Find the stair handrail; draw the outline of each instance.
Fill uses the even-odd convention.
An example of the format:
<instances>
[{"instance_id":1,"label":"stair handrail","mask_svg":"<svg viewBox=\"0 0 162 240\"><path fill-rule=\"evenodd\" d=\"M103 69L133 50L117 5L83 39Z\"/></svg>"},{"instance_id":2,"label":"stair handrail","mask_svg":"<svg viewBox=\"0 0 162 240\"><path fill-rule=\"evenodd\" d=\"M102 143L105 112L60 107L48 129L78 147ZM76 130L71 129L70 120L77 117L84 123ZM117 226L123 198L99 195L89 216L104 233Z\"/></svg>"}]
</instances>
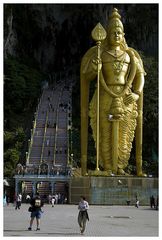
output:
<instances>
[{"instance_id":1,"label":"stair handrail","mask_svg":"<svg viewBox=\"0 0 162 240\"><path fill-rule=\"evenodd\" d=\"M55 166L56 160L56 145L57 141L58 127L58 123L59 117L58 119L59 113L58 115L59 111L59 106L62 95L63 87L61 87L61 89L58 102L57 106L56 115L56 127L55 131L54 146L54 156L53 160L54 158L53 163L54 167Z\"/></svg>"},{"instance_id":2,"label":"stair handrail","mask_svg":"<svg viewBox=\"0 0 162 240\"><path fill-rule=\"evenodd\" d=\"M43 138L43 142L41 152L40 165L43 161L43 156L45 143L46 135L47 128L48 116L48 108L46 111L46 117L45 126Z\"/></svg>"},{"instance_id":3,"label":"stair handrail","mask_svg":"<svg viewBox=\"0 0 162 240\"><path fill-rule=\"evenodd\" d=\"M72 92L71 95L71 100L69 101L70 103L71 109L70 111L68 106L68 110L67 125L67 130L68 144L68 152L67 156L68 160L67 158L68 161L67 162L69 167L71 165L72 167L71 155L69 154L72 154L72 146L71 141L72 133L71 135L72 131L72 121L71 123L71 127L69 124L69 113L73 114L72 113L72 103L71 105L72 99ZM70 135L69 133L70 130Z\"/></svg>"},{"instance_id":4,"label":"stair handrail","mask_svg":"<svg viewBox=\"0 0 162 240\"><path fill-rule=\"evenodd\" d=\"M34 121L33 125L33 129L31 129L31 136L30 143L28 147L28 156L27 154L26 164L29 164L30 154L31 156L31 151L33 144L33 139L35 134L36 124L37 126L38 114L39 110L41 101L42 96L43 98L44 92L43 90L43 92L39 102L38 105L38 106L34 115L34 119L33 123Z\"/></svg>"}]
</instances>

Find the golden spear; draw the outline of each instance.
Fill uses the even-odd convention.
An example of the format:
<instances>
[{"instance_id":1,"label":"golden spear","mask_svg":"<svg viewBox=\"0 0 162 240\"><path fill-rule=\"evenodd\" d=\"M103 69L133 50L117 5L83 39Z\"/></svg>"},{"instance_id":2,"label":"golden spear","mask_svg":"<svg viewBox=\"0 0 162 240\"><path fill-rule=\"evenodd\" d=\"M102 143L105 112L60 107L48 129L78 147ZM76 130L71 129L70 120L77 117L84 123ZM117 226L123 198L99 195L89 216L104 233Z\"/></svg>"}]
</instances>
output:
<instances>
[{"instance_id":1,"label":"golden spear","mask_svg":"<svg viewBox=\"0 0 162 240\"><path fill-rule=\"evenodd\" d=\"M96 170L99 171L99 139L99 107L99 103L100 99L99 98L100 86L99 81L100 83L100 73L101 67L100 69L99 65L101 62L101 54L100 50L101 46L101 42L105 39L107 34L106 33L105 29L103 27L99 22L92 31L92 39L96 41L97 49L97 131L96 148L97 153L96 160Z\"/></svg>"}]
</instances>

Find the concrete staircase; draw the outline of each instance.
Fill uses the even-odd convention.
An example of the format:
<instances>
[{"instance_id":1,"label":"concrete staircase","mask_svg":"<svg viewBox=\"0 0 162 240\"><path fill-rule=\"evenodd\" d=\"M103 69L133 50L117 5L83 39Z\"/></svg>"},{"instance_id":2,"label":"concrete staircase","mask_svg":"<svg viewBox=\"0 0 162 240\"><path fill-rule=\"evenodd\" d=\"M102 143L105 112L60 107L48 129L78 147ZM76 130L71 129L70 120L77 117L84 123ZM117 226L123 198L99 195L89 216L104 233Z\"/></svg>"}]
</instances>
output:
<instances>
[{"instance_id":1,"label":"concrete staircase","mask_svg":"<svg viewBox=\"0 0 162 240\"><path fill-rule=\"evenodd\" d=\"M73 169L73 176L76 177L81 177L82 176L81 172L81 168L77 168Z\"/></svg>"},{"instance_id":2,"label":"concrete staircase","mask_svg":"<svg viewBox=\"0 0 162 240\"><path fill-rule=\"evenodd\" d=\"M31 137L29 151L27 159L27 166L30 165L30 166L34 165L37 168L41 166L41 164L46 163L48 166L49 171L48 174L52 173L52 168L56 166L60 166L64 168L67 166L68 160L69 141L68 136L69 115L71 114L71 107L70 103L71 95L71 91L67 90L67 88L63 82L59 82L54 88L50 88L44 89L40 100L38 106L37 111L35 115L35 120L33 124L33 129L31 132Z\"/></svg>"}]
</instances>

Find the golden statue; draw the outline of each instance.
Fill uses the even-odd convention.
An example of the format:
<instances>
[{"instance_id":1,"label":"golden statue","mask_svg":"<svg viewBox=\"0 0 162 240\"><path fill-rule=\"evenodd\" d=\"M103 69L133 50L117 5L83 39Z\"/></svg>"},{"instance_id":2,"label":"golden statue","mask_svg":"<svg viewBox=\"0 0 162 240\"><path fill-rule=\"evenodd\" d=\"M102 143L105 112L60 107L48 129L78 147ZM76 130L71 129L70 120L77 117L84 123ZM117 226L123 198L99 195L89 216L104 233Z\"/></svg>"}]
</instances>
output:
<instances>
[{"instance_id":1,"label":"golden statue","mask_svg":"<svg viewBox=\"0 0 162 240\"><path fill-rule=\"evenodd\" d=\"M97 153L96 168L93 175L104 175L108 176L113 175L129 175L123 170L127 167L131 152L133 140L135 136L136 150L136 160L137 176L145 176L142 171L142 118L144 77L145 73L142 61L138 53L133 49L128 47L124 35L124 29L117 9L113 9L112 15L110 17L108 26L106 31L99 22L92 32L92 37L96 42L96 46L89 49L83 57L81 64L81 161L82 175L88 174L87 167L87 150L88 128L88 114L90 117L90 124L92 128ZM90 103L89 102L89 92L90 82L96 79L97 76L97 83L95 92ZM100 171L99 167L102 167L103 171Z\"/></svg>"}]
</instances>

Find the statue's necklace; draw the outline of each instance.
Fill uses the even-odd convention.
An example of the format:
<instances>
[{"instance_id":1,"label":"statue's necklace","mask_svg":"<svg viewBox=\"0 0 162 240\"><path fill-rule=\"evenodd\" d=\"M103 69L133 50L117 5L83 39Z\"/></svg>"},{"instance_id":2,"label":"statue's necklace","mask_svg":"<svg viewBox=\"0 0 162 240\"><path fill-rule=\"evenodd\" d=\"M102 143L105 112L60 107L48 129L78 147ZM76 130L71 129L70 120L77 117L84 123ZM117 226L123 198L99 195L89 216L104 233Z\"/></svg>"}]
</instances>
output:
<instances>
[{"instance_id":1,"label":"statue's necklace","mask_svg":"<svg viewBox=\"0 0 162 240\"><path fill-rule=\"evenodd\" d=\"M115 75L119 75L121 72L123 68L123 66L125 62L125 53L124 51L121 55L117 56L117 53L115 49L115 54L113 54L109 52L109 54L115 58L115 59L112 63L113 70ZM121 58L122 56L122 60Z\"/></svg>"}]
</instances>

